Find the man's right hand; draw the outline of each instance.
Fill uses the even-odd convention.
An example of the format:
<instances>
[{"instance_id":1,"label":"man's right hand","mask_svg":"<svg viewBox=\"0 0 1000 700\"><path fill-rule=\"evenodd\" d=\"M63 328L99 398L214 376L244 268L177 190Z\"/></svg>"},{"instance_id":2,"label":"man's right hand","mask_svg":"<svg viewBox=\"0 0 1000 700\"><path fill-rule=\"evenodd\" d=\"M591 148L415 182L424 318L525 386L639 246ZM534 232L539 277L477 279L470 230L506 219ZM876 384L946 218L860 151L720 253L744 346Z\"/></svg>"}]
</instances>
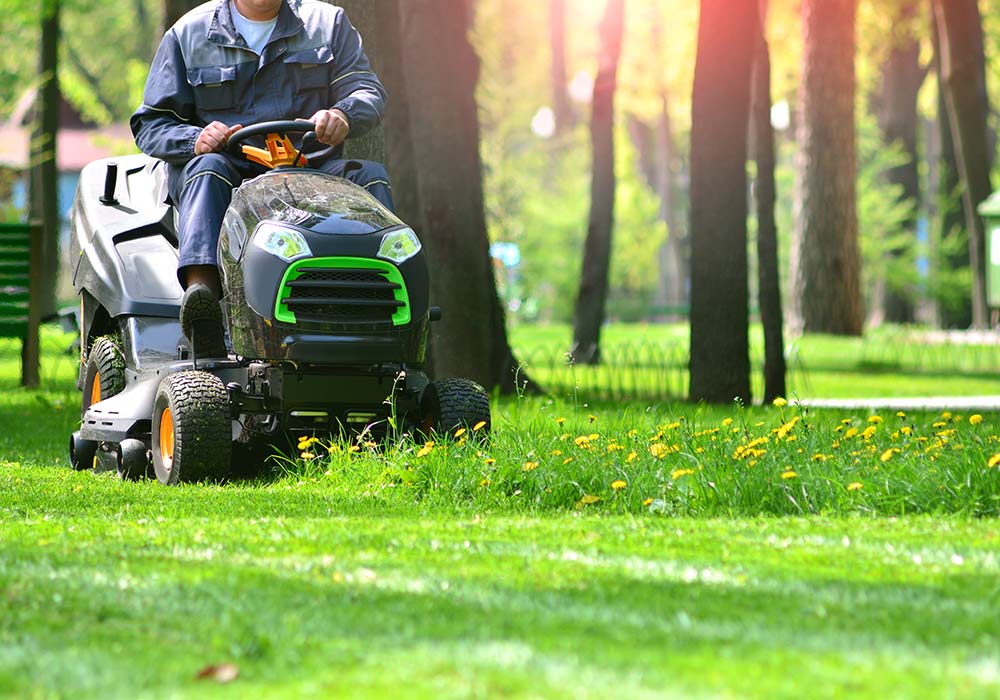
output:
<instances>
[{"instance_id":1,"label":"man's right hand","mask_svg":"<svg viewBox=\"0 0 1000 700\"><path fill-rule=\"evenodd\" d=\"M241 129L243 125L237 125L230 127L220 122L216 121L206 125L198 137L195 144L195 154L199 155L222 152L226 147L231 136Z\"/></svg>"}]
</instances>

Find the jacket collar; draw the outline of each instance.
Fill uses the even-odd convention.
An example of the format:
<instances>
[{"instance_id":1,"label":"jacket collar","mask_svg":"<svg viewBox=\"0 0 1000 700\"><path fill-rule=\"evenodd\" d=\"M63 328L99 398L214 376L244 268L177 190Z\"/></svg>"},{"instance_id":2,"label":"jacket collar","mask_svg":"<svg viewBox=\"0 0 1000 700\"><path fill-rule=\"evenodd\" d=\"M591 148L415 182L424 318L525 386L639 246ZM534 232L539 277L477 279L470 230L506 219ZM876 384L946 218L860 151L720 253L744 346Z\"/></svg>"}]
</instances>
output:
<instances>
[{"instance_id":1,"label":"jacket collar","mask_svg":"<svg viewBox=\"0 0 1000 700\"><path fill-rule=\"evenodd\" d=\"M246 44L236 28L232 17L230 0L219 0L209 30L207 37L210 42L227 46L236 46L242 48L247 48ZM280 7L277 22L267 44L296 35L305 28L299 13L300 0L285 0Z\"/></svg>"}]
</instances>

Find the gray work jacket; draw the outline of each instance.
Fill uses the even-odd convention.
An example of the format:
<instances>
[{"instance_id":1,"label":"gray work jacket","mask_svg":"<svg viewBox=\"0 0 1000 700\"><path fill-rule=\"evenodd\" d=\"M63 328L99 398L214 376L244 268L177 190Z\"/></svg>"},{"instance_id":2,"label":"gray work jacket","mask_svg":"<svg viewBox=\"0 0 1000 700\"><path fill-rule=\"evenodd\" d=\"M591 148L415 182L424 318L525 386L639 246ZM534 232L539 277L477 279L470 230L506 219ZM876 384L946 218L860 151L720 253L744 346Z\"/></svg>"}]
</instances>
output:
<instances>
[{"instance_id":1,"label":"gray work jacket","mask_svg":"<svg viewBox=\"0 0 1000 700\"><path fill-rule=\"evenodd\" d=\"M193 159L195 142L204 126L213 121L246 125L265 121L308 118L321 109L338 108L349 117L351 137L361 136L380 122L387 96L363 49L361 38L342 9L316 0L284 0L273 31L260 57L251 50L233 24L229 0L211 0L188 13L164 35L150 70L144 93L144 103L129 121L137 146L148 155L178 165Z\"/></svg>"}]
</instances>

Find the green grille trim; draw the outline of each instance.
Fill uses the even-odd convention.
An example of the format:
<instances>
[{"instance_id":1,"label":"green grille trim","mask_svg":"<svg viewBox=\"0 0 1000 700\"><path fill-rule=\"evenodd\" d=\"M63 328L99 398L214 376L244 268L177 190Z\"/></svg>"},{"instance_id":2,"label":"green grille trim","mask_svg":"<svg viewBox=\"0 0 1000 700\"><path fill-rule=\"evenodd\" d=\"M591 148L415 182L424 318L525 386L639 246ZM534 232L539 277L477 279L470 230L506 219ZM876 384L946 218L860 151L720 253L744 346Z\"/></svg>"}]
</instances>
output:
<instances>
[{"instance_id":1,"label":"green grille trim","mask_svg":"<svg viewBox=\"0 0 1000 700\"><path fill-rule=\"evenodd\" d=\"M403 304L392 316L393 326L400 326L409 324L411 320L411 312L408 293L404 279L399 269L391 263L375 259L347 257L336 257L332 258L313 258L296 261L287 269L280 285L275 308L275 319L280 322L292 324L297 323L296 315L284 304L291 295L293 289L287 284L301 277L303 268L314 269L355 269L370 270L386 274L386 280L401 286L394 293L395 299Z\"/></svg>"}]
</instances>

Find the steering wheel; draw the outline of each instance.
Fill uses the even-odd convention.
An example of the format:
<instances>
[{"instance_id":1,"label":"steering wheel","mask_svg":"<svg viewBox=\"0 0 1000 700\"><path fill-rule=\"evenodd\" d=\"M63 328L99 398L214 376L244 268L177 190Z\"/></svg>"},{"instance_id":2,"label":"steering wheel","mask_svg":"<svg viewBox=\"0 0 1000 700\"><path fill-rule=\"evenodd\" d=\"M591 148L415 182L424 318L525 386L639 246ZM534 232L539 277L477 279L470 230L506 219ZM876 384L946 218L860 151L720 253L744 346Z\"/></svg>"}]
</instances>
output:
<instances>
[{"instance_id":1,"label":"steering wheel","mask_svg":"<svg viewBox=\"0 0 1000 700\"><path fill-rule=\"evenodd\" d=\"M227 147L228 152L234 155L241 155L244 143L252 138L261 136L265 137L270 134L277 134L282 137L291 134L303 134L298 154L309 160L319 160L328 156L334 151L336 147L328 146L316 151L306 152L307 143L314 141L319 144L315 130L315 125L311 122L304 120L280 120L259 123L242 128L230 137Z\"/></svg>"}]
</instances>

